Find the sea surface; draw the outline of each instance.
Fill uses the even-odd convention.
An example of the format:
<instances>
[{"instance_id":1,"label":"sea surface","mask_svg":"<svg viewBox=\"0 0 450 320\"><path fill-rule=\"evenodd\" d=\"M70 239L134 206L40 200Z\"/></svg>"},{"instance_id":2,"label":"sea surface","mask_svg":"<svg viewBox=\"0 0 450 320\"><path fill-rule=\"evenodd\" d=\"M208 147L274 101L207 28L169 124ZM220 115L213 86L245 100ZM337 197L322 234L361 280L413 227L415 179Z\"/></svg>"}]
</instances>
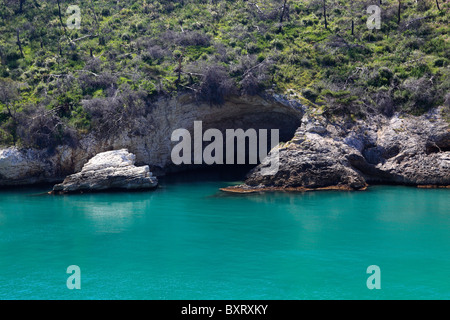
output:
<instances>
[{"instance_id":1,"label":"sea surface","mask_svg":"<svg viewBox=\"0 0 450 320\"><path fill-rule=\"evenodd\" d=\"M150 192L108 193L56 196L47 195L48 187L0 190L0 299L282 299L450 299L450 191L443 189L421 189L397 186L374 186L363 192L326 191L301 193L272 193L233 195L220 192L219 188L236 183L218 178L208 178L192 175L162 178L159 189ZM73 275L66 268L78 265L80 289L68 289L67 280ZM367 268L373 265L380 267L375 281L381 289L369 289Z\"/></svg>"}]
</instances>

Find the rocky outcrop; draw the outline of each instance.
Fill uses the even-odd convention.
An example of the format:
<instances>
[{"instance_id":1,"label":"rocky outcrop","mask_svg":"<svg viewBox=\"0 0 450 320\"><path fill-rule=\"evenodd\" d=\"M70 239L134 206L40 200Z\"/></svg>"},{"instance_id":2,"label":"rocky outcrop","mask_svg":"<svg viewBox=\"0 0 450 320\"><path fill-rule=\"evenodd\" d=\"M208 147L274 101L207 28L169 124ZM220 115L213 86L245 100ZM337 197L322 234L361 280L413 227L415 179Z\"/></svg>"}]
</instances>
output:
<instances>
[{"instance_id":1,"label":"rocky outcrop","mask_svg":"<svg viewBox=\"0 0 450 320\"><path fill-rule=\"evenodd\" d=\"M54 193L88 192L109 190L113 189L134 190L152 189L156 187L158 183L157 178L152 176L148 166L137 167L134 165L135 161L135 156L130 153L126 149L118 150L101 153L97 155L88 161L80 172L69 176L60 184L55 185L53 189Z\"/></svg>"},{"instance_id":2,"label":"rocky outcrop","mask_svg":"<svg viewBox=\"0 0 450 320\"><path fill-rule=\"evenodd\" d=\"M440 108L420 117L397 115L389 119L381 116L372 116L362 120L350 121L342 117L326 118L319 111L304 107L294 100L288 100L280 96L264 97L230 97L222 107L199 104L187 94L175 98L158 101L144 120L139 122L142 126L137 135L136 130L128 129L115 136L99 137L91 133L80 140L76 147L59 146L50 154L44 151L9 148L0 150L0 186L25 185L43 182L59 183L68 175L81 171L89 159L102 152L126 148L135 155L137 165L148 165L157 174L185 169L171 164L171 150L177 143L170 140L174 130L182 128L193 132L194 121L203 121L203 131L213 127L220 130L231 129L280 129L280 139L288 143L282 143L279 149L279 171L273 175L262 175L263 169L270 166L271 160L267 159L249 173L244 185L227 189L227 191L248 192L255 190L309 190L328 189L363 190L371 183L391 183L424 186L450 186L450 135L448 123L442 119Z\"/></svg>"},{"instance_id":3,"label":"rocky outcrop","mask_svg":"<svg viewBox=\"0 0 450 320\"><path fill-rule=\"evenodd\" d=\"M262 175L262 170L270 164L269 160L264 161L249 173L244 185L222 189L231 192L252 192L266 190L321 190L326 189L359 190L365 189L369 183L397 183L395 184L446 186L450 185L450 132L448 123L441 116L441 110L437 109L420 117L404 117L396 116L390 119L380 117L350 122L337 118L332 121L318 114L308 114L303 117L302 124L291 141L279 147L279 171L272 175Z\"/></svg>"},{"instance_id":4,"label":"rocky outcrop","mask_svg":"<svg viewBox=\"0 0 450 320\"><path fill-rule=\"evenodd\" d=\"M46 159L44 153L33 149L25 150L21 150L15 147L12 147L4 149L0 149L0 186L30 185L37 183L54 182L59 180L51 162Z\"/></svg>"},{"instance_id":5,"label":"rocky outcrop","mask_svg":"<svg viewBox=\"0 0 450 320\"><path fill-rule=\"evenodd\" d=\"M180 166L176 166L171 163L171 151L176 142L171 142L171 136L174 130L182 128L193 131L195 121L203 120L203 129L215 128L221 130L242 128L267 129L280 128L280 135L281 139L289 140L299 126L303 112L302 106L294 101L287 100L279 96L265 98L257 96L241 97L231 97L221 106L213 106L199 103L188 94L169 99L162 99L154 103L152 110L140 124L142 124L138 131L143 134L137 134L131 129L125 130L114 136L100 137L92 133L85 136L80 140L76 147L59 146L50 153L44 150L10 148L0 149L0 186L28 185L38 183L53 183L62 181L66 176L80 171L90 158L101 152L126 148L136 156L136 165L149 165L152 171L157 174L185 169Z\"/></svg>"}]
</instances>

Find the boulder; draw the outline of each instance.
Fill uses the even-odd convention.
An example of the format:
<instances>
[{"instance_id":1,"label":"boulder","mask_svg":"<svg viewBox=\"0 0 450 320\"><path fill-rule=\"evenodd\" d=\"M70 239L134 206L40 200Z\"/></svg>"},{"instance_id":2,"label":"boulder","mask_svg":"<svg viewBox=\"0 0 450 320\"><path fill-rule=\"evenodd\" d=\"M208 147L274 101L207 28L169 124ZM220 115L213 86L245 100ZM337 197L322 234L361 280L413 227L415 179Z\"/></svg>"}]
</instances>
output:
<instances>
[{"instance_id":1,"label":"boulder","mask_svg":"<svg viewBox=\"0 0 450 320\"><path fill-rule=\"evenodd\" d=\"M93 157L85 164L80 172L69 176L60 184L55 185L53 189L53 193L91 192L109 190L139 190L152 189L156 187L158 183L157 178L153 176L148 166L135 167L135 155L131 153L126 149L117 150L100 153Z\"/></svg>"}]
</instances>

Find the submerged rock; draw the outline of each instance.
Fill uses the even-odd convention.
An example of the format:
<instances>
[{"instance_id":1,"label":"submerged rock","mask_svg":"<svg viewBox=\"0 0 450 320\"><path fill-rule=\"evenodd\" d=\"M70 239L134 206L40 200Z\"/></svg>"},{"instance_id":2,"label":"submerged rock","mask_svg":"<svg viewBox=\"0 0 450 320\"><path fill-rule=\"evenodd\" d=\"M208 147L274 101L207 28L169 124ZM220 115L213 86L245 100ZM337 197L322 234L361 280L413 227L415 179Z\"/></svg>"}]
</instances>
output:
<instances>
[{"instance_id":1,"label":"submerged rock","mask_svg":"<svg viewBox=\"0 0 450 320\"><path fill-rule=\"evenodd\" d=\"M81 172L68 176L62 183L54 186L53 191L55 193L88 192L116 189L131 190L135 190L152 189L156 187L158 183L157 178L152 176L148 166L137 167L134 165L135 161L135 155L130 153L125 149L110 151L98 154L89 160L84 166Z\"/></svg>"}]
</instances>

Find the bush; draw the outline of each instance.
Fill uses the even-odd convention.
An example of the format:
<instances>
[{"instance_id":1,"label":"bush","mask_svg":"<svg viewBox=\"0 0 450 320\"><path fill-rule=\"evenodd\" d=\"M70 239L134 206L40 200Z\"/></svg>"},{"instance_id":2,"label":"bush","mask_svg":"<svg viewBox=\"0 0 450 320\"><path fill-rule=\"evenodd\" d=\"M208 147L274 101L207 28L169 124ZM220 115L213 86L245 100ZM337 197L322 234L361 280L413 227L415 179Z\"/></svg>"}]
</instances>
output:
<instances>
[{"instance_id":1,"label":"bush","mask_svg":"<svg viewBox=\"0 0 450 320\"><path fill-rule=\"evenodd\" d=\"M417 64L419 65L414 66L410 72L410 75L414 77L419 78L425 75L426 74L431 73L431 70L428 65L424 63Z\"/></svg>"},{"instance_id":2,"label":"bush","mask_svg":"<svg viewBox=\"0 0 450 320\"><path fill-rule=\"evenodd\" d=\"M18 116L17 135L24 147L31 147L41 149L53 150L56 146L65 144L74 147L77 143L78 139L77 138L76 130L64 123L60 117L56 114L55 110L49 110L41 106L29 106Z\"/></svg>"},{"instance_id":3,"label":"bush","mask_svg":"<svg viewBox=\"0 0 450 320\"><path fill-rule=\"evenodd\" d=\"M198 100L206 102L212 105L222 105L226 97L235 94L237 92L234 80L230 77L228 73L223 66L216 65L212 65L206 67L203 71L203 75L200 83L198 87L196 97L197 95Z\"/></svg>"},{"instance_id":4,"label":"bush","mask_svg":"<svg viewBox=\"0 0 450 320\"><path fill-rule=\"evenodd\" d=\"M434 65L436 67L443 67L447 65L448 64L448 60L444 58L437 58L436 60L435 58Z\"/></svg>"},{"instance_id":5,"label":"bush","mask_svg":"<svg viewBox=\"0 0 450 320\"><path fill-rule=\"evenodd\" d=\"M105 138L109 136L118 134L121 131L129 131L131 134L140 135L146 134L144 130L146 121L144 117L148 113L149 107L147 100L147 94L142 91L136 92L125 86L120 93L112 97L102 98L97 98L89 100L83 100L82 105L84 109L91 118L91 124L93 129L100 137Z\"/></svg>"},{"instance_id":6,"label":"bush","mask_svg":"<svg viewBox=\"0 0 450 320\"><path fill-rule=\"evenodd\" d=\"M417 115L423 114L425 112L436 106L439 100L439 96L438 92L435 87L431 86L428 77L423 77L419 79L412 79L408 80L402 85L402 89L406 91L407 98L404 104L404 110L410 113Z\"/></svg>"},{"instance_id":7,"label":"bush","mask_svg":"<svg viewBox=\"0 0 450 320\"><path fill-rule=\"evenodd\" d=\"M308 88L304 88L302 92L303 97L309 100L314 102L317 98L318 97L318 93L312 89Z\"/></svg>"},{"instance_id":8,"label":"bush","mask_svg":"<svg viewBox=\"0 0 450 320\"><path fill-rule=\"evenodd\" d=\"M376 104L376 109L381 113L389 117L393 116L393 115L396 110L394 100L390 91L383 87L382 89L378 91L375 95L374 100Z\"/></svg>"},{"instance_id":9,"label":"bush","mask_svg":"<svg viewBox=\"0 0 450 320\"><path fill-rule=\"evenodd\" d=\"M106 89L110 87L116 87L117 85L118 77L110 73L106 72L98 74L94 74L85 72L80 75L78 79L81 89L86 93L92 93L99 89Z\"/></svg>"},{"instance_id":10,"label":"bush","mask_svg":"<svg viewBox=\"0 0 450 320\"><path fill-rule=\"evenodd\" d=\"M375 87L388 86L390 85L392 80L394 76L393 72L388 68L386 67L382 67L377 70L373 72L371 76L369 77L368 84Z\"/></svg>"},{"instance_id":11,"label":"bush","mask_svg":"<svg viewBox=\"0 0 450 320\"><path fill-rule=\"evenodd\" d=\"M336 65L336 61L334 57L333 56L329 54L327 54L317 57L317 62L321 65L327 67L335 66Z\"/></svg>"},{"instance_id":12,"label":"bush","mask_svg":"<svg viewBox=\"0 0 450 320\"><path fill-rule=\"evenodd\" d=\"M211 38L207 35L203 33L196 31L186 31L181 33L175 32L170 30L161 35L161 40L165 43L169 43L180 46L211 46Z\"/></svg>"}]
</instances>

